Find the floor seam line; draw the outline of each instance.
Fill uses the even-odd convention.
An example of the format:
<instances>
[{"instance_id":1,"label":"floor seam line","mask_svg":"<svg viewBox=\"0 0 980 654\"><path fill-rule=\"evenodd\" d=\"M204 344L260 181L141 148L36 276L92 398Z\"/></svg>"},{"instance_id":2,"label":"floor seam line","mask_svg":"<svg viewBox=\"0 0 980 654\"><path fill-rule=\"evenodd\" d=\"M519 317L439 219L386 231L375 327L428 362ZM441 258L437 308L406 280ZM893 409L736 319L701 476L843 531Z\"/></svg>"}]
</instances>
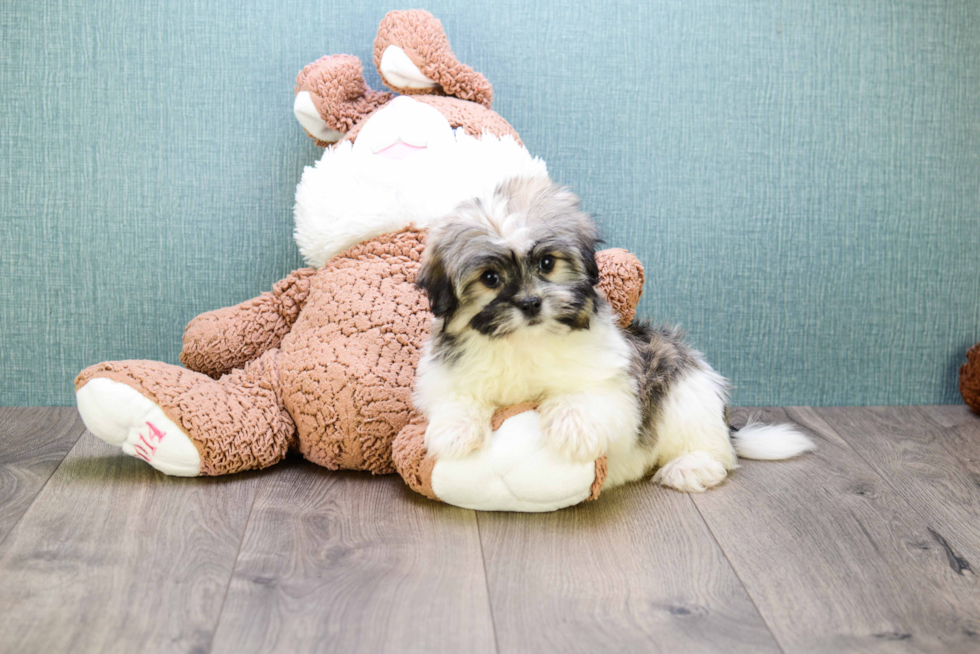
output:
<instances>
[{"instance_id":1,"label":"floor seam line","mask_svg":"<svg viewBox=\"0 0 980 654\"><path fill-rule=\"evenodd\" d=\"M700 516L712 539L722 554L749 600L779 649L783 654L787 653L769 622L761 610L739 573L735 565L731 560L715 534L709 522L705 517L693 497L688 492L688 498Z\"/></svg>"},{"instance_id":2,"label":"floor seam line","mask_svg":"<svg viewBox=\"0 0 980 654\"><path fill-rule=\"evenodd\" d=\"M260 489L256 487L239 543L234 561L218 612L207 651L210 653L213 649L215 638L223 616L223 612L234 576L238 566L238 562L243 545L248 529Z\"/></svg>"},{"instance_id":3,"label":"floor seam line","mask_svg":"<svg viewBox=\"0 0 980 654\"><path fill-rule=\"evenodd\" d=\"M476 523L478 538L480 545L481 561L484 574L484 582L491 621L491 625L494 639L494 651L500 654L499 642L496 629L496 622L494 614L492 597L489 588L489 576L487 570L486 558L484 550L482 532L480 524L479 514L473 510L474 518Z\"/></svg>"},{"instance_id":4,"label":"floor seam line","mask_svg":"<svg viewBox=\"0 0 980 654\"><path fill-rule=\"evenodd\" d=\"M75 438L72 445L55 468L50 473L22 513L2 538L0 538L0 547L1 549L9 536L16 531L17 528L46 487L50 480L54 475L63 465L68 456L74 449L87 430L83 424L81 430Z\"/></svg>"}]
</instances>

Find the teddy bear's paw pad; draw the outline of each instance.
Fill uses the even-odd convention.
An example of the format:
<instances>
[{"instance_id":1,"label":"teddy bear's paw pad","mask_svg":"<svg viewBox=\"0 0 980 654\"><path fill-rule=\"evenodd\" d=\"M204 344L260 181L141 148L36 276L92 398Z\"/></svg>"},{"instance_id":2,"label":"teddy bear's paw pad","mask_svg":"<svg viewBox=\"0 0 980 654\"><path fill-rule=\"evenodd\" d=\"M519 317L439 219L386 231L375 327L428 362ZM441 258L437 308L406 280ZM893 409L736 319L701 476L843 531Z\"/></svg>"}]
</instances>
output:
<instances>
[{"instance_id":1,"label":"teddy bear's paw pad","mask_svg":"<svg viewBox=\"0 0 980 654\"><path fill-rule=\"evenodd\" d=\"M320 115L309 92L304 90L297 93L295 97L293 111L297 120L306 131L315 138L326 143L333 143L341 139L344 134L329 127Z\"/></svg>"},{"instance_id":2,"label":"teddy bear's paw pad","mask_svg":"<svg viewBox=\"0 0 980 654\"><path fill-rule=\"evenodd\" d=\"M589 497L596 475L595 461L575 464L546 445L541 432L540 414L536 411L525 411L506 419L494 433L486 446L461 459L436 461L431 472L431 487L433 494L446 503L464 508L488 511L507 511L540 512L552 511L582 502Z\"/></svg>"},{"instance_id":3,"label":"teddy bear's paw pad","mask_svg":"<svg viewBox=\"0 0 980 654\"><path fill-rule=\"evenodd\" d=\"M186 433L168 418L159 406L128 385L105 378L95 378L76 392L78 410L88 430L107 443L121 447L126 454L142 459L161 472L175 476L196 476L200 474L201 460L197 449Z\"/></svg>"},{"instance_id":4,"label":"teddy bear's paw pad","mask_svg":"<svg viewBox=\"0 0 980 654\"><path fill-rule=\"evenodd\" d=\"M412 61L402 48L396 45L389 45L384 50L378 67L381 73L394 87L408 89L432 89L440 87L439 83L426 77Z\"/></svg>"},{"instance_id":5,"label":"teddy bear's paw pad","mask_svg":"<svg viewBox=\"0 0 980 654\"><path fill-rule=\"evenodd\" d=\"M702 451L695 451L672 460L668 462L657 471L653 478L653 482L684 492L702 492L721 483L727 477L727 471L723 464L711 457L709 453Z\"/></svg>"}]
</instances>

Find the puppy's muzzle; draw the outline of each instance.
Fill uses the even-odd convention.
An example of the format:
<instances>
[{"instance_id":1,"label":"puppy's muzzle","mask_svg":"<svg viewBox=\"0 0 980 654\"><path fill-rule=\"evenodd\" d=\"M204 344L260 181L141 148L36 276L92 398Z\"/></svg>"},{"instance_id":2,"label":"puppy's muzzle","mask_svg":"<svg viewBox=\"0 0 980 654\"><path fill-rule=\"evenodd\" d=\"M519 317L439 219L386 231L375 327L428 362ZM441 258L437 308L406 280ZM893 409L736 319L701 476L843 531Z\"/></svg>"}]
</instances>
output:
<instances>
[{"instance_id":1,"label":"puppy's muzzle","mask_svg":"<svg viewBox=\"0 0 980 654\"><path fill-rule=\"evenodd\" d=\"M516 300L515 303L525 317L530 318L537 316L540 312L542 304L541 298L537 296L531 296Z\"/></svg>"}]
</instances>

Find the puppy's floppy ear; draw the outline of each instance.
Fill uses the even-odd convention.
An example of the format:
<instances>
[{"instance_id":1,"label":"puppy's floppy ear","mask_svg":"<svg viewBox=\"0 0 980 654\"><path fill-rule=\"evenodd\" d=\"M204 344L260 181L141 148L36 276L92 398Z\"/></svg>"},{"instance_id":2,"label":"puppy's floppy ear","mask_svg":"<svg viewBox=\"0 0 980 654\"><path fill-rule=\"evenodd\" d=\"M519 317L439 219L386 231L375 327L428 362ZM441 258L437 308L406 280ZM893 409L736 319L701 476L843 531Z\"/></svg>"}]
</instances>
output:
<instances>
[{"instance_id":1,"label":"puppy's floppy ear","mask_svg":"<svg viewBox=\"0 0 980 654\"><path fill-rule=\"evenodd\" d=\"M598 246L602 241L593 234L583 232L580 237L578 247L585 271L590 285L594 286L598 284L599 280L599 272L595 254Z\"/></svg>"},{"instance_id":2,"label":"puppy's floppy ear","mask_svg":"<svg viewBox=\"0 0 980 654\"><path fill-rule=\"evenodd\" d=\"M425 291L428 296L432 313L438 318L446 319L452 316L458 308L458 300L455 293L455 287L443 263L442 254L437 247L425 254L415 282L418 289Z\"/></svg>"}]
</instances>

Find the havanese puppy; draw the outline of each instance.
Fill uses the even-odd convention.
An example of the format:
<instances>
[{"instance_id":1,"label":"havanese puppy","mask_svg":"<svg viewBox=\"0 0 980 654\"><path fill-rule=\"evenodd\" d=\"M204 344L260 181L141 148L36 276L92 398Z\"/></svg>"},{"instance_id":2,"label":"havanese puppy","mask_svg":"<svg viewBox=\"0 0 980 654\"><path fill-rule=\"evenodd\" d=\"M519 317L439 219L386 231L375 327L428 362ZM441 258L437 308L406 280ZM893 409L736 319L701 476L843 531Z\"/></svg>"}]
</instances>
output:
<instances>
[{"instance_id":1,"label":"havanese puppy","mask_svg":"<svg viewBox=\"0 0 980 654\"><path fill-rule=\"evenodd\" d=\"M488 442L492 415L498 407L537 400L546 444L573 460L588 461L608 456L607 489L637 479L657 468L654 481L682 491L702 491L720 483L737 464L737 455L767 459L787 458L814 448L812 441L788 426L747 425L734 435L726 419L727 384L675 330L635 322L627 329L619 328L611 307L597 291L597 230L589 216L581 211L578 197L544 177L516 178L500 185L491 195L468 200L431 228L416 284L427 293L434 318L417 374L414 401L429 422L425 437L426 449L436 458L459 458Z\"/></svg>"}]
</instances>

